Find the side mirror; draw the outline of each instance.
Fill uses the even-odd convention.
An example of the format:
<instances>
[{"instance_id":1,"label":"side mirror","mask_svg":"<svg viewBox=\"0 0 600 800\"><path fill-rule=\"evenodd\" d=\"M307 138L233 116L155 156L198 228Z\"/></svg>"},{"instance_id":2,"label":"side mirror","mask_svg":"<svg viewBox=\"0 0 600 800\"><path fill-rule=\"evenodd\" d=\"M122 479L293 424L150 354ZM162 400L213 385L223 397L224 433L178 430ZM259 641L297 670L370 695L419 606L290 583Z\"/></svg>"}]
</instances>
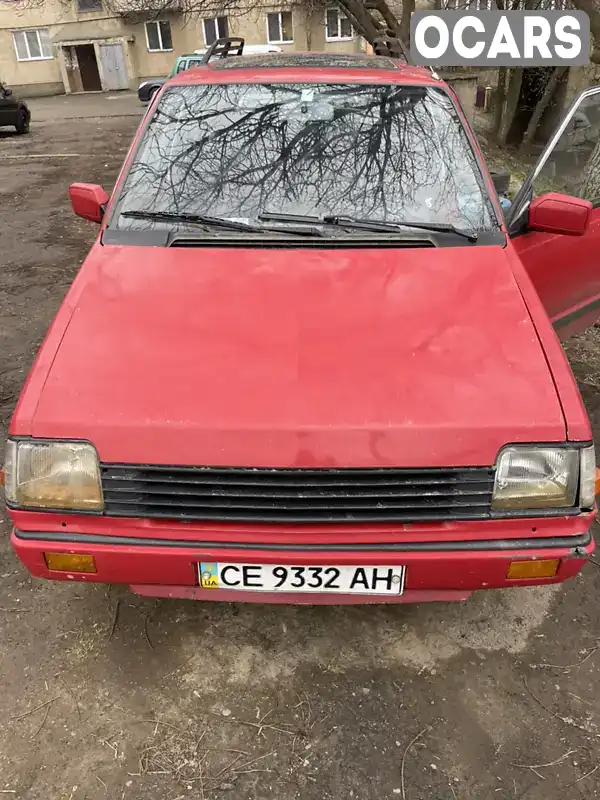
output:
<instances>
[{"instance_id":1,"label":"side mirror","mask_svg":"<svg viewBox=\"0 0 600 800\"><path fill-rule=\"evenodd\" d=\"M6 88L5 86L4 91L4 93L5 97L9 97L12 96L13 92L11 88Z\"/></svg>"},{"instance_id":2,"label":"side mirror","mask_svg":"<svg viewBox=\"0 0 600 800\"><path fill-rule=\"evenodd\" d=\"M585 233L589 225L593 206L591 202L573 196L551 192L542 195L531 202L528 212L528 228L531 230L549 233L580 236Z\"/></svg>"},{"instance_id":3,"label":"side mirror","mask_svg":"<svg viewBox=\"0 0 600 800\"><path fill-rule=\"evenodd\" d=\"M105 211L105 207L109 200L109 196L106 192L100 185L80 183L74 183L69 188L69 195L72 208L75 214L87 220L98 223L101 223Z\"/></svg>"}]
</instances>

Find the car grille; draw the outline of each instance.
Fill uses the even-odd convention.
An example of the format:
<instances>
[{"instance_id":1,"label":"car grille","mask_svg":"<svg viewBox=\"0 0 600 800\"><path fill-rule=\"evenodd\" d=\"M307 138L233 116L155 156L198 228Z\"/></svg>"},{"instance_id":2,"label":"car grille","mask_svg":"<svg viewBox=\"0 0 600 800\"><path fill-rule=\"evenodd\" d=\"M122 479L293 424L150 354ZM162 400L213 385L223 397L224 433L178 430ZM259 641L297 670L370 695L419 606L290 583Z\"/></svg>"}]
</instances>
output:
<instances>
[{"instance_id":1,"label":"car grille","mask_svg":"<svg viewBox=\"0 0 600 800\"><path fill-rule=\"evenodd\" d=\"M189 520L290 523L383 522L404 522L481 519L490 516L494 468L403 469L203 468L102 464L101 469L106 514L111 516Z\"/></svg>"}]
</instances>

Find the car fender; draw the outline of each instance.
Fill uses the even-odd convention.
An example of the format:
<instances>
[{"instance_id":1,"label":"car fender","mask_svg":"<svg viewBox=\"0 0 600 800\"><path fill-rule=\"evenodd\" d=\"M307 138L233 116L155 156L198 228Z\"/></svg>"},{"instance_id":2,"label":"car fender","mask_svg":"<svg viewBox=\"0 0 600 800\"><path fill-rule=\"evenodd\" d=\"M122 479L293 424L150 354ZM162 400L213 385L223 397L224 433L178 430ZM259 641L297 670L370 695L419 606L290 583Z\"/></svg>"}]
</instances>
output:
<instances>
[{"instance_id":1,"label":"car fender","mask_svg":"<svg viewBox=\"0 0 600 800\"><path fill-rule=\"evenodd\" d=\"M564 350L533 284L520 258L509 240L507 244L506 251L515 279L539 340L555 385L564 416L567 441L591 441L593 437L590 422L578 387Z\"/></svg>"}]
</instances>

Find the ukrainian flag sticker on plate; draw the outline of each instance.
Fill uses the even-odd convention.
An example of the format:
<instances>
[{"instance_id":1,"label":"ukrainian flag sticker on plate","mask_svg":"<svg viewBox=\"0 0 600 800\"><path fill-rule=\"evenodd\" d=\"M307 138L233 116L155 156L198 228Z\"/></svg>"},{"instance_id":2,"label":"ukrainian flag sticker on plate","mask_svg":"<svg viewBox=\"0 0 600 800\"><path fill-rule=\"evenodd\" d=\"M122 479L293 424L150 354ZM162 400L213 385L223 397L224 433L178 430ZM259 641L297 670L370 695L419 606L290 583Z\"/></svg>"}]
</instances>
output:
<instances>
[{"instance_id":1,"label":"ukrainian flag sticker on plate","mask_svg":"<svg viewBox=\"0 0 600 800\"><path fill-rule=\"evenodd\" d=\"M219 588L219 580L218 563L211 563L201 562L200 569L200 573L201 587L209 589L214 588Z\"/></svg>"}]
</instances>

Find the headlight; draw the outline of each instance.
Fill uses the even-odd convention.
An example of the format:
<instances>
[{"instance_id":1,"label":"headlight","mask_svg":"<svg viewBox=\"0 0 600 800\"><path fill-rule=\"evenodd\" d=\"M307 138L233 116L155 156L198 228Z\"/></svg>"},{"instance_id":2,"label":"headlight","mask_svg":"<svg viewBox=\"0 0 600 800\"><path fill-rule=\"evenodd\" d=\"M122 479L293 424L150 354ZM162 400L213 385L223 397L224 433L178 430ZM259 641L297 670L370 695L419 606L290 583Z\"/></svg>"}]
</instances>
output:
<instances>
[{"instance_id":1,"label":"headlight","mask_svg":"<svg viewBox=\"0 0 600 800\"><path fill-rule=\"evenodd\" d=\"M595 461L593 454L584 453L594 448L579 449L564 447L553 447L512 446L504 448L500 453L497 462L492 508L522 510L526 509L559 508L574 507L577 501L581 471L582 485L581 499L589 504L589 464ZM592 476L595 468L595 462L592 469ZM592 496L594 478L592 477Z\"/></svg>"},{"instance_id":2,"label":"headlight","mask_svg":"<svg viewBox=\"0 0 600 800\"><path fill-rule=\"evenodd\" d=\"M6 501L10 504L23 507L87 511L100 511L104 508L97 452L91 444L78 442L19 440L15 441L9 440L7 444L5 469L6 473L5 484Z\"/></svg>"}]
</instances>

